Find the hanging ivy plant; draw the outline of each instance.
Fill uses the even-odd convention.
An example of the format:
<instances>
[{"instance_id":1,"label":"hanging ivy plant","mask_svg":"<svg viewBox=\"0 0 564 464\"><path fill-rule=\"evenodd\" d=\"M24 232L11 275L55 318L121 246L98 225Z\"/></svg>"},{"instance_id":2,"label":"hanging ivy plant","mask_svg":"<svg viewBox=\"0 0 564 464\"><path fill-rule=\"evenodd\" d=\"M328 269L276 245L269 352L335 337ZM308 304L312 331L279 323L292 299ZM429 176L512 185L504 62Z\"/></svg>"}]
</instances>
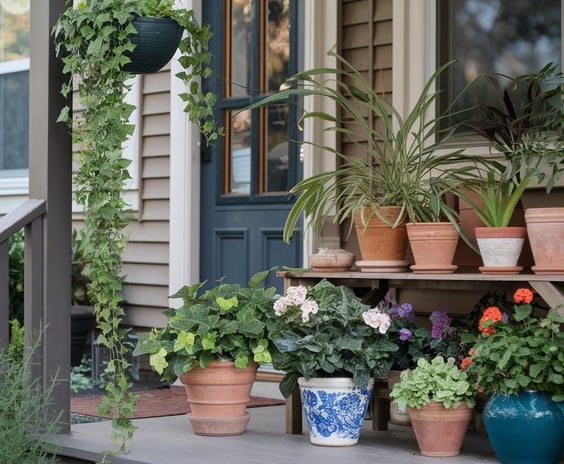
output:
<instances>
[{"instance_id":1,"label":"hanging ivy plant","mask_svg":"<svg viewBox=\"0 0 564 464\"><path fill-rule=\"evenodd\" d=\"M190 120L196 124L208 141L214 141L222 132L213 122L212 113L215 96L202 90L199 82L211 73L209 66L211 56L206 47L210 36L209 27L196 23L192 10L173 9L173 0L85 0L73 7L73 0L67 0L67 8L58 21L53 31L58 56L62 57L69 79L62 89L63 95L70 97L76 89L80 111L74 118L70 106L62 110L59 120L67 123L73 130L73 142L77 148L78 168L74 176L76 202L83 207L85 226L80 239L90 281L89 295L94 302L99 332L98 342L110 350L110 358L106 371L107 384L106 393L99 412L113 418L113 437L120 441L120 452L124 451L127 441L132 438L135 428L128 418L135 410L136 398L130 391L131 385L127 375L129 364L125 356L131 348L126 340L127 330L122 327L124 312L121 304L123 300L122 256L127 240L124 230L130 219L129 206L122 197L124 183L130 178L128 168L130 161L122 157L122 146L134 130L129 121L134 107L125 102L125 96L131 87L131 76L122 68L131 61L129 57L134 47L130 38L136 32L131 20L138 16L167 16L177 21L186 31L179 47L181 54L179 61L184 70L176 76L186 82L186 92L180 95L185 104L185 110Z\"/></svg>"}]
</instances>

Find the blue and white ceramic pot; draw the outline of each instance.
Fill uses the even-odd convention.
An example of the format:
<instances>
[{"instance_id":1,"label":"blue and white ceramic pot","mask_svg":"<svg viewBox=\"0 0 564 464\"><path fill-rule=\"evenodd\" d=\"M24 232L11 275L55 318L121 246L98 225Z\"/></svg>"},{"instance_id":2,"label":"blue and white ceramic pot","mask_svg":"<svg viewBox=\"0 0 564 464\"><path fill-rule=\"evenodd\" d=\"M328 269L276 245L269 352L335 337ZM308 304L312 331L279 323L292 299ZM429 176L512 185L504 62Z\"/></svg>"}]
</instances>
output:
<instances>
[{"instance_id":1,"label":"blue and white ceramic pot","mask_svg":"<svg viewBox=\"0 0 564 464\"><path fill-rule=\"evenodd\" d=\"M314 378L307 380L301 377L298 381L304 413L310 437L310 442L315 445L326 446L351 446L357 444L362 426L371 396L374 383L372 379L367 387L359 387L353 384L352 378Z\"/></svg>"},{"instance_id":2,"label":"blue and white ceramic pot","mask_svg":"<svg viewBox=\"0 0 564 464\"><path fill-rule=\"evenodd\" d=\"M552 401L550 393L523 390L517 395L493 394L486 404L483 415L484 424L491 444L501 464L557 464L564 451L564 404Z\"/></svg>"}]
</instances>

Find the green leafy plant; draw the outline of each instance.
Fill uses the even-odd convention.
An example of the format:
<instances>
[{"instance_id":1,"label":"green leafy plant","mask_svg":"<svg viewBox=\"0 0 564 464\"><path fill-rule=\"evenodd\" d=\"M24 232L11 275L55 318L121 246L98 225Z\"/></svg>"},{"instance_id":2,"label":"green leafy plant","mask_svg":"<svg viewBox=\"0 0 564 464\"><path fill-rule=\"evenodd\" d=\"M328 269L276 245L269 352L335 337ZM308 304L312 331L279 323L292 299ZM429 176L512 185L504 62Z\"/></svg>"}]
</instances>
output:
<instances>
[{"instance_id":1,"label":"green leafy plant","mask_svg":"<svg viewBox=\"0 0 564 464\"><path fill-rule=\"evenodd\" d=\"M500 73L482 74L474 81L484 83L494 99L492 103L486 103L479 98L475 103L480 117L475 120L466 121L463 125L473 133L480 135L489 142L491 150L503 154L505 161L493 164L499 178L495 180L498 187L502 192L497 201L500 206L498 215L509 216L509 209L503 214L501 200L510 208L518 200L529 184L534 180L540 185L544 185L548 194L564 170L564 160L562 155L564 148L564 110L562 106L562 100L564 93L564 76L553 63L549 63L538 72L519 76L514 78ZM473 90L474 86L470 85L467 90ZM497 222L507 222L505 218ZM487 192L490 182L488 178Z\"/></svg>"},{"instance_id":2,"label":"green leafy plant","mask_svg":"<svg viewBox=\"0 0 564 464\"><path fill-rule=\"evenodd\" d=\"M298 377L352 377L355 383L365 387L372 376L386 378L392 364L393 354L399 348L386 335L390 322L388 315L361 302L348 287L336 286L326 280L322 280L314 286L308 289L303 286L289 287L284 295L278 299L271 310L267 321L269 337L277 349L272 352L272 360L274 368L285 371L286 375L280 384L280 391L286 397L290 396L296 387Z\"/></svg>"},{"instance_id":3,"label":"green leafy plant","mask_svg":"<svg viewBox=\"0 0 564 464\"><path fill-rule=\"evenodd\" d=\"M400 382L395 384L389 396L402 405L418 409L432 402L440 403L446 408L455 408L464 402L469 407L473 407L475 403L474 396L474 390L466 372L458 368L452 359L447 361L441 356L437 356L429 361L424 358L419 359L415 368L411 370L403 370L400 376Z\"/></svg>"},{"instance_id":4,"label":"green leafy plant","mask_svg":"<svg viewBox=\"0 0 564 464\"><path fill-rule=\"evenodd\" d=\"M562 329L563 317L559 315L556 308L550 309L545 317L534 317L533 292L525 287L516 291L513 298L515 304L513 313L509 315L502 313L496 305L485 309L479 323L480 334L467 361L467 372L472 376L479 390L489 394L497 391L507 394L515 394L524 389L551 392L555 401L564 401L564 333Z\"/></svg>"},{"instance_id":5,"label":"green leafy plant","mask_svg":"<svg viewBox=\"0 0 564 464\"><path fill-rule=\"evenodd\" d=\"M177 76L187 84L186 92L180 96L185 103L185 110L190 120L200 127L203 135L210 141L216 139L221 132L215 125L212 116L213 94L204 92L199 83L211 73L208 65L211 57L206 47L210 36L209 27L196 23L192 9L173 9L173 0L82 0L75 5L68 0L68 7L59 19L53 30L57 53L64 61L64 71L70 77L62 89L63 95L70 97L76 87L78 102L82 110L79 116L73 117L69 106L62 110L59 120L68 124L73 129L73 142L78 148L78 169L74 177L76 203L84 208L85 226L80 235L81 241L80 251L86 264L85 272L89 279L88 294L94 304L100 334L97 341L110 350L110 358L106 370L106 391L99 413L113 418L113 437L121 441L120 452L136 430L128 418L134 411L137 397L129 391L131 386L127 373L129 366L127 355L131 348L126 329L121 324L124 318L122 283L122 256L127 240L124 230L130 220L129 207L121 195L125 182L130 178L128 168L130 161L122 157L122 146L134 130L129 120L134 108L124 100L131 87L131 75L124 70L124 65L130 62L130 53L134 48L131 37L136 31L131 21L136 17L148 14L171 17L187 31L179 46L180 54L179 62L184 69Z\"/></svg>"},{"instance_id":6,"label":"green leafy plant","mask_svg":"<svg viewBox=\"0 0 564 464\"><path fill-rule=\"evenodd\" d=\"M167 325L161 329L155 329L147 336L141 337L135 349L134 355L149 354L150 365L162 376L163 380L174 381L182 374L189 371L197 365L205 368L214 360L234 361L237 368L245 368L251 360L259 364L270 363L272 345L268 340L265 321L266 313L270 311L275 300L276 287L265 288L264 282L270 271L266 270L258 273L251 277L247 287L243 287L238 284L220 283L208 290L198 293L206 282L201 282L182 288L170 298L182 298L184 304L177 309L168 309L164 314L168 317Z\"/></svg>"},{"instance_id":7,"label":"green leafy plant","mask_svg":"<svg viewBox=\"0 0 564 464\"><path fill-rule=\"evenodd\" d=\"M9 320L16 319L23 325L24 313L24 235L23 229L9 237Z\"/></svg>"},{"instance_id":8,"label":"green leafy plant","mask_svg":"<svg viewBox=\"0 0 564 464\"><path fill-rule=\"evenodd\" d=\"M52 395L57 379L47 382L47 386L42 388L38 381L32 381L31 372L33 361L33 354L37 348L37 343L24 354L23 349L23 328L20 329L16 322L12 327L12 336L9 347L9 351L0 350L0 365L2 369L0 373L0 409L1 413L0 426L0 462L11 463L31 463L44 464L57 462L56 454L57 446L45 440L46 436L53 435L58 432L57 417L53 418L49 411L53 409ZM17 337L13 334L17 330Z\"/></svg>"},{"instance_id":9,"label":"green leafy plant","mask_svg":"<svg viewBox=\"0 0 564 464\"><path fill-rule=\"evenodd\" d=\"M518 183L515 176L509 171L504 171L497 179L494 170L486 173L487 178L483 182L477 183L466 183L452 189L453 193L467 202L486 227L507 227L512 219L515 210L519 203L524 192L531 181L531 177L526 177Z\"/></svg>"},{"instance_id":10,"label":"green leafy plant","mask_svg":"<svg viewBox=\"0 0 564 464\"><path fill-rule=\"evenodd\" d=\"M456 211L441 199L450 187L446 179L462 181L473 178L475 172L474 164L480 162L463 156L463 149L450 149L447 145L456 128L439 129L439 123L445 115L431 116L440 91L433 90L437 77L452 63L444 64L429 78L417 100L404 117L352 64L332 50L328 54L337 60L339 68L317 68L300 72L289 78L285 89L257 103L251 107L265 105L295 97L318 97L336 103L337 115L322 111L304 112L299 124L313 117L327 123L326 132L333 132L347 141L358 145L359 156L342 152L339 148L318 145L315 141L305 141L325 152L335 155L339 164L336 170L323 172L304 179L296 184L290 192L299 195L289 214L284 229L284 240L288 241L303 212L307 216L312 229L319 232L327 216L333 215L336 224L355 217L356 212L368 207L371 212L362 218L365 225L374 214L387 223L391 221L378 210L383 206L400 206L402 212L392 226L396 226L408 216L409 222L449 220L456 223Z\"/></svg>"}]
</instances>

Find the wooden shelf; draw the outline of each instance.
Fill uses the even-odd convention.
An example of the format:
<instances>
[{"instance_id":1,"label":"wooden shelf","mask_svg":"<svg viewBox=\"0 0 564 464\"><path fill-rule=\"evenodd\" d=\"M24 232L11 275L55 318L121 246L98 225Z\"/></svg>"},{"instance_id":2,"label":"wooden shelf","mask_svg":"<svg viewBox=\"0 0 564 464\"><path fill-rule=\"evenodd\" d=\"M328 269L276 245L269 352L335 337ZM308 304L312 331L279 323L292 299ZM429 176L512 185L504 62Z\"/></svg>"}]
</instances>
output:
<instances>
[{"instance_id":1,"label":"wooden shelf","mask_svg":"<svg viewBox=\"0 0 564 464\"><path fill-rule=\"evenodd\" d=\"M493 275L477 273L423 274L417 274L412 272L392 273L380 273L353 271L337 272L306 271L301 273L285 271L281 271L276 274L284 279L285 287L299 285L311 286L322 279L326 279L337 285L344 285L351 288L369 289L376 297L381 299L390 288L434 289L447 290L492 290L492 282L500 286L513 286L525 283L534 289L550 307L559 307L558 312L564 317L564 274L544 275L524 273L512 275ZM301 403L298 390L287 400L286 411L286 433L301 433L302 429ZM381 430L387 428L387 418L386 411L387 399L379 394L374 396L374 417L373 428Z\"/></svg>"}]
</instances>

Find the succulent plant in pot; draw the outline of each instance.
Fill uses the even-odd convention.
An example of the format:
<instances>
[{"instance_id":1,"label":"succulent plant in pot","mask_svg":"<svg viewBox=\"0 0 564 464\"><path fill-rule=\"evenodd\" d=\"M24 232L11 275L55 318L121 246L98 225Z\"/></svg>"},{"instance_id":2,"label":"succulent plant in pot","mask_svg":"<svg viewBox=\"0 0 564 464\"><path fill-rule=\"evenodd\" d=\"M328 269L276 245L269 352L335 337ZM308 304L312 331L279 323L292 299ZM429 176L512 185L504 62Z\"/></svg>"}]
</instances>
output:
<instances>
[{"instance_id":1,"label":"succulent plant in pot","mask_svg":"<svg viewBox=\"0 0 564 464\"><path fill-rule=\"evenodd\" d=\"M457 367L453 360L446 360L442 357L438 356L429 361L423 357L419 359L415 368L403 371L400 377L400 382L395 384L390 395L398 403L406 406L417 440L422 455L439 457L454 456L459 454L462 443L472 416L472 410L475 404L474 396L475 392L473 386L466 373Z\"/></svg>"},{"instance_id":2,"label":"succulent plant in pot","mask_svg":"<svg viewBox=\"0 0 564 464\"><path fill-rule=\"evenodd\" d=\"M166 310L167 324L162 329L155 329L147 336L142 337L135 348L135 355L148 354L151 367L165 380L174 382L178 377L184 383L191 406L190 420L194 433L202 435L233 435L243 433L249 420L246 408L258 365L271 362L272 343L268 338L265 320L275 300L276 287L265 288L264 282L270 271L256 273L250 280L247 287L221 282L206 291L201 291L205 281L182 288L170 298L182 298L182 307ZM225 395L225 399L218 403L218 395ZM236 391L237 386L242 387L242 391Z\"/></svg>"}]
</instances>

